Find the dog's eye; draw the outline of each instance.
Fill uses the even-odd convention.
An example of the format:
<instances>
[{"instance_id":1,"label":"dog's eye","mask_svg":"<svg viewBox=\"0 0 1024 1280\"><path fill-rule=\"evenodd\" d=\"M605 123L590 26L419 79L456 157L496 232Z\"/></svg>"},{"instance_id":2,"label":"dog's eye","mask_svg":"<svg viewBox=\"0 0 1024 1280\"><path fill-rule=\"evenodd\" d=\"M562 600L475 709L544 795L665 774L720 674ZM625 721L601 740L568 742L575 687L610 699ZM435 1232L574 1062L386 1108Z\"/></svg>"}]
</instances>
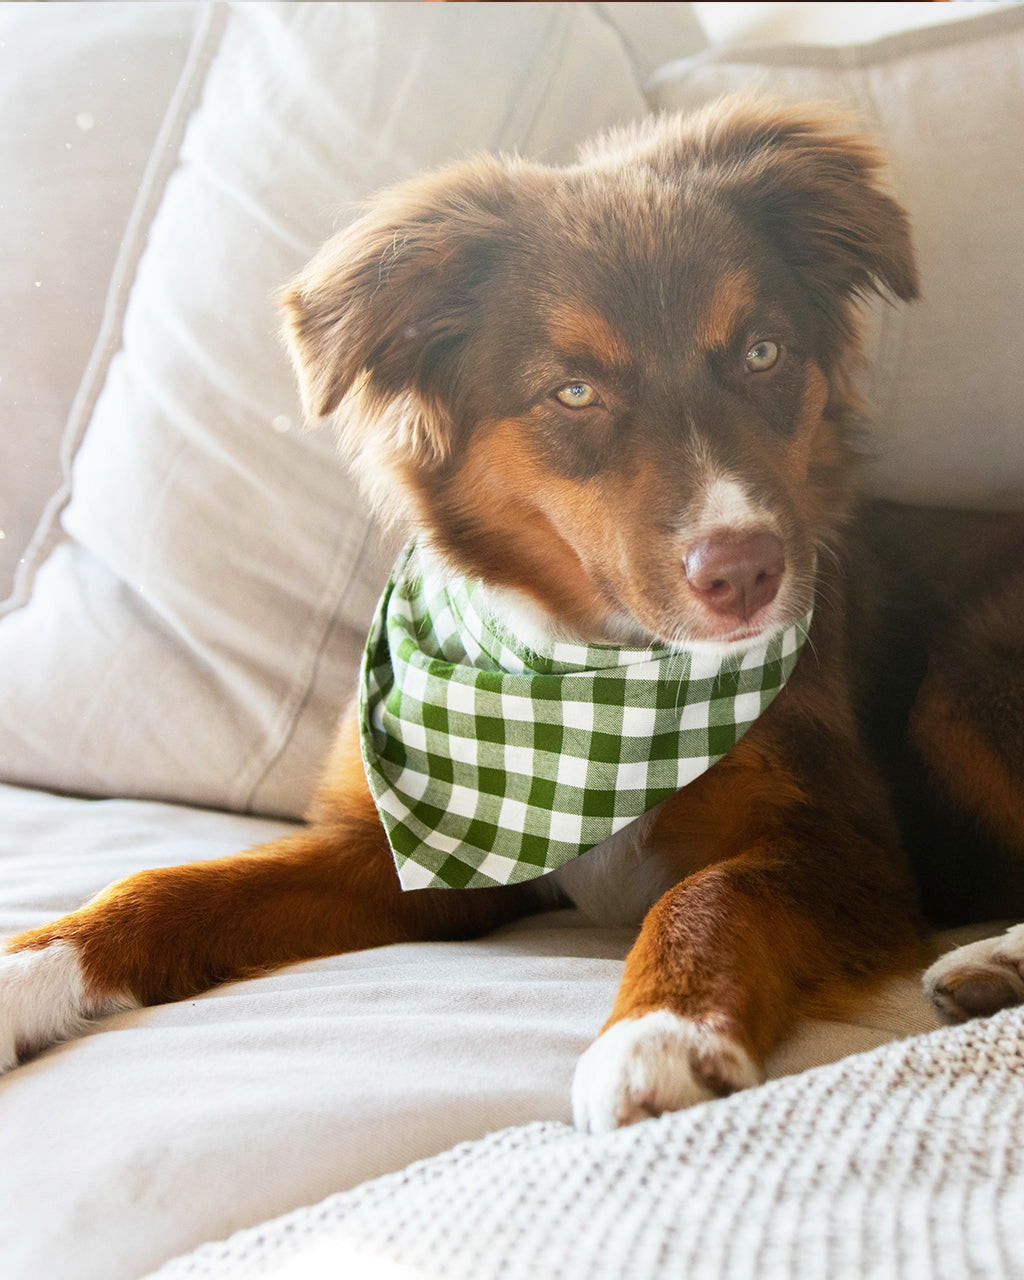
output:
<instances>
[{"instance_id":1,"label":"dog's eye","mask_svg":"<svg viewBox=\"0 0 1024 1280\"><path fill-rule=\"evenodd\" d=\"M601 404L601 399L594 387L583 381L574 381L560 388L554 393L557 400L563 405L569 408L578 409L586 408Z\"/></svg>"},{"instance_id":2,"label":"dog's eye","mask_svg":"<svg viewBox=\"0 0 1024 1280\"><path fill-rule=\"evenodd\" d=\"M764 372L775 366L780 356L780 349L777 344L769 340L761 340L749 348L746 354L745 363L748 372L757 373Z\"/></svg>"}]
</instances>

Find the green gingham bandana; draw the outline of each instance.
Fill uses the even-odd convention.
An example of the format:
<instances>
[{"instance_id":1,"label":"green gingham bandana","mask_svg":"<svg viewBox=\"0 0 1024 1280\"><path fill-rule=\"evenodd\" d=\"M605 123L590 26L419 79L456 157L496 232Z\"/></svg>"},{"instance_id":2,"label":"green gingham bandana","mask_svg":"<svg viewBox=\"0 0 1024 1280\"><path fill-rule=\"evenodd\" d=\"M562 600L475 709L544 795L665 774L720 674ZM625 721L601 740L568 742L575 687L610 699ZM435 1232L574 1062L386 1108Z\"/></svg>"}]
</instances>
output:
<instances>
[{"instance_id":1,"label":"green gingham bandana","mask_svg":"<svg viewBox=\"0 0 1024 1280\"><path fill-rule=\"evenodd\" d=\"M480 583L450 577L410 545L399 560L384 594L367 644L360 688L361 744L368 781L389 840L403 889L490 886L520 882L546 874L600 843L704 772L727 752L773 700L793 670L807 633L811 613L747 652L722 658L665 645L642 649L554 642L541 653L525 647L487 611Z\"/></svg>"}]
</instances>

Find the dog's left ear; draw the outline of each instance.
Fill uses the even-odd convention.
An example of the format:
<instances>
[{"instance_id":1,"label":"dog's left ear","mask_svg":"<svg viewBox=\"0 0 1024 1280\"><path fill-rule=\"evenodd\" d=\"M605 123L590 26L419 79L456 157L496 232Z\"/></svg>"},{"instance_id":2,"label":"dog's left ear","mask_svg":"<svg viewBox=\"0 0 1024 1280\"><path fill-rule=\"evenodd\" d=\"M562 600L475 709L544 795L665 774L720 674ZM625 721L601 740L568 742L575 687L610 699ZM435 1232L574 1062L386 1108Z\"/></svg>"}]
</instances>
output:
<instances>
[{"instance_id":1,"label":"dog's left ear","mask_svg":"<svg viewBox=\"0 0 1024 1280\"><path fill-rule=\"evenodd\" d=\"M695 114L634 132L631 143L643 161L730 205L744 220L776 247L810 295L824 321L824 331L839 345L851 335L853 301L872 293L910 300L918 296L918 278L908 216L883 186L884 157L877 147L855 129L855 120L832 104L790 105L742 93L714 103Z\"/></svg>"},{"instance_id":2,"label":"dog's left ear","mask_svg":"<svg viewBox=\"0 0 1024 1280\"><path fill-rule=\"evenodd\" d=\"M818 293L851 296L888 291L904 301L918 296L918 279L908 216L881 184L885 158L871 140L853 131L850 118L825 108L777 107L766 110L741 99L710 126L701 142L724 169L723 186L754 222L759 224Z\"/></svg>"},{"instance_id":3,"label":"dog's left ear","mask_svg":"<svg viewBox=\"0 0 1024 1280\"><path fill-rule=\"evenodd\" d=\"M813 301L819 317L819 357L826 368L839 364L856 343L855 301L873 293L908 301L918 297L918 275L907 214L883 187L884 156L869 139L854 131L852 120L835 109L793 106L766 107L748 98L738 98L727 109L695 121L694 138L705 160L716 168L716 185L743 217L777 247Z\"/></svg>"},{"instance_id":4,"label":"dog's left ear","mask_svg":"<svg viewBox=\"0 0 1024 1280\"><path fill-rule=\"evenodd\" d=\"M363 217L331 239L279 299L285 316L284 335L297 372L304 409L311 420L333 414L349 396L358 412L340 415L346 441L355 455L368 448L386 452L391 459L428 467L447 455L459 381L460 359L490 277L499 264L503 234L516 204L515 162L479 157L400 184L380 194Z\"/></svg>"}]
</instances>

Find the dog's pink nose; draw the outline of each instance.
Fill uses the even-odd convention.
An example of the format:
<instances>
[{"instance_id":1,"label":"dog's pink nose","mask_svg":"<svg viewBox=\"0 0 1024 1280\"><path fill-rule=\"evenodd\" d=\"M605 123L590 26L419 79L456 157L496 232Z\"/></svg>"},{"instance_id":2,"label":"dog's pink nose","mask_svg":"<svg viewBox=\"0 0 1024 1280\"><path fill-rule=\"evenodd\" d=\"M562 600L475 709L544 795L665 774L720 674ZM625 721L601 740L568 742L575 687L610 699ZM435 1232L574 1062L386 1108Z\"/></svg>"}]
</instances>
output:
<instances>
[{"instance_id":1,"label":"dog's pink nose","mask_svg":"<svg viewBox=\"0 0 1024 1280\"><path fill-rule=\"evenodd\" d=\"M781 540L771 532L762 530L743 535L712 535L693 543L684 558L685 574L690 587L707 608L719 615L733 616L742 621L748 620L758 609L771 602L777 594L785 568L785 556Z\"/></svg>"}]
</instances>

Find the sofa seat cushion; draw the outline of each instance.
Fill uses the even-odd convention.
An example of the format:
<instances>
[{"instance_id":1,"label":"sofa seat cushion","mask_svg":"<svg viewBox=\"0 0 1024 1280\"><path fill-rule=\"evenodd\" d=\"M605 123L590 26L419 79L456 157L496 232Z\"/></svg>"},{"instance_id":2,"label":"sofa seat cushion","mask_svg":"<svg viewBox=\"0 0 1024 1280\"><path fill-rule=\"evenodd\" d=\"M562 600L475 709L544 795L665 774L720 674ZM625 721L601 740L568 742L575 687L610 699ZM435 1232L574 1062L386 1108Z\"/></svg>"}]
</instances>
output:
<instances>
[{"instance_id":1,"label":"sofa seat cushion","mask_svg":"<svg viewBox=\"0 0 1024 1280\"><path fill-rule=\"evenodd\" d=\"M472 943L398 945L294 965L253 980L226 985L194 1000L126 1013L99 1023L90 1035L47 1052L0 1080L0 1121L5 1157L0 1167L0 1273L12 1280L131 1280L174 1254L497 1130L537 1120L570 1123L569 1091L576 1060L607 1017L633 931L593 927L574 911L532 917ZM74 908L112 880L145 868L223 856L294 829L268 820L135 800L78 800L0 786L0 937ZM774 1057L771 1075L785 1075L936 1025L912 978L890 984L845 1023L807 1023Z\"/></svg>"}]
</instances>

